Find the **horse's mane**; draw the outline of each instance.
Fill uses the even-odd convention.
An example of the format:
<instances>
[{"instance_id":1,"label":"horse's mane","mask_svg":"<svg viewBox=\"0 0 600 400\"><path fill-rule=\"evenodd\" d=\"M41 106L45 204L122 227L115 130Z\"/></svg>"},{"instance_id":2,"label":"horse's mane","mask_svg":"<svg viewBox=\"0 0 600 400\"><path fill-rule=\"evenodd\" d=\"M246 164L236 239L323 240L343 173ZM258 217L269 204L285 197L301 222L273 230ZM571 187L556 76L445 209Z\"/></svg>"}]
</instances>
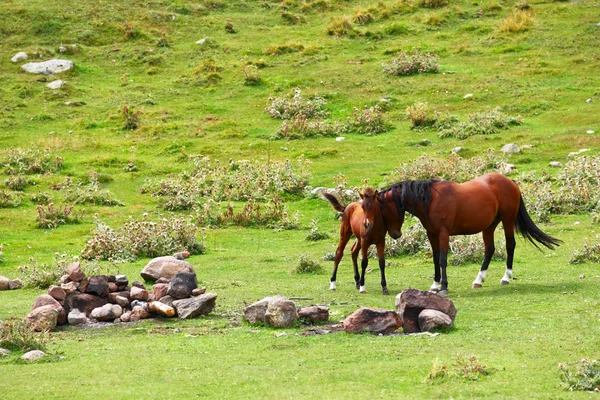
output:
<instances>
[{"instance_id":1,"label":"horse's mane","mask_svg":"<svg viewBox=\"0 0 600 400\"><path fill-rule=\"evenodd\" d=\"M432 179L430 180L408 180L392 184L389 188L380 189L379 194L381 199L387 192L392 191L393 197L399 212L407 211L414 215L416 204L423 203L426 213L431 199L431 189L433 184L440 181L436 179ZM406 210L406 204L408 199L410 199L412 205L410 209ZM398 191L400 191L400 195L398 195Z\"/></svg>"}]
</instances>

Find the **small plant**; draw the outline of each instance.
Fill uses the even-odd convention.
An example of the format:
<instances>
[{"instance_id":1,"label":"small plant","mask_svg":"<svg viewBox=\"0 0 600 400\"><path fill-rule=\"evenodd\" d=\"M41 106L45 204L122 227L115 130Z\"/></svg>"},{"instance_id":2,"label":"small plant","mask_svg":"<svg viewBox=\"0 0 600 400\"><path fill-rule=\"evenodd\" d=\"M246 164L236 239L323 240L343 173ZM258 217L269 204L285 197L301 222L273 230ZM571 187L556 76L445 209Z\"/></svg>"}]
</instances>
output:
<instances>
[{"instance_id":1,"label":"small plant","mask_svg":"<svg viewBox=\"0 0 600 400\"><path fill-rule=\"evenodd\" d=\"M60 225L78 223L83 217L84 211L78 213L74 211L74 206L72 205L55 206L54 203L50 203L46 206L42 205L36 205L37 216L36 219L38 228L51 229L55 229Z\"/></svg>"},{"instance_id":2,"label":"small plant","mask_svg":"<svg viewBox=\"0 0 600 400\"><path fill-rule=\"evenodd\" d=\"M479 235L474 235L470 236L457 236L451 238L450 243L452 265L463 265L469 263L478 263L483 260L485 251L484 244ZM506 248L505 243L503 240L500 245L496 245L493 259L498 260L505 260Z\"/></svg>"},{"instance_id":3,"label":"small plant","mask_svg":"<svg viewBox=\"0 0 600 400\"><path fill-rule=\"evenodd\" d=\"M23 174L41 174L51 172L55 172L61 168L64 161L62 157L53 155L47 150L42 151L34 149L9 148L5 153L4 157L0 161L0 166L4 168L6 174L14 175Z\"/></svg>"},{"instance_id":4,"label":"small plant","mask_svg":"<svg viewBox=\"0 0 600 400\"><path fill-rule=\"evenodd\" d=\"M11 317L9 320L4 321L0 321L0 347L15 351L21 351L25 352L35 350L47 351L47 344L49 340L47 331L37 332L30 328L27 322L23 319Z\"/></svg>"},{"instance_id":5,"label":"small plant","mask_svg":"<svg viewBox=\"0 0 600 400\"><path fill-rule=\"evenodd\" d=\"M125 206L122 202L113 198L111 192L107 190L101 190L97 174L92 173L91 175L89 184L85 185L82 183L75 185L69 179L64 186L65 200L73 204L90 204L106 206Z\"/></svg>"},{"instance_id":6,"label":"small plant","mask_svg":"<svg viewBox=\"0 0 600 400\"><path fill-rule=\"evenodd\" d=\"M354 33L354 29L350 20L350 18L346 17L334 17L328 26L326 31L329 35L333 36L337 36L337 37L350 35Z\"/></svg>"},{"instance_id":7,"label":"small plant","mask_svg":"<svg viewBox=\"0 0 600 400\"><path fill-rule=\"evenodd\" d=\"M385 121L381 107L377 106L370 107L366 106L361 109L354 107L353 118L349 123L349 130L351 130L363 134L375 134L385 132L390 129L390 125Z\"/></svg>"},{"instance_id":8,"label":"small plant","mask_svg":"<svg viewBox=\"0 0 600 400\"><path fill-rule=\"evenodd\" d=\"M157 42L157 47L164 48L170 47L170 44L167 39L165 33L162 33L161 37Z\"/></svg>"},{"instance_id":9,"label":"small plant","mask_svg":"<svg viewBox=\"0 0 600 400\"><path fill-rule=\"evenodd\" d=\"M362 25L364 25L369 23L373 21L374 19L373 15L367 10L361 9L363 8L359 8L355 10L355 14L352 18L352 22Z\"/></svg>"},{"instance_id":10,"label":"small plant","mask_svg":"<svg viewBox=\"0 0 600 400\"><path fill-rule=\"evenodd\" d=\"M596 236L595 243L589 244L587 238L584 242L583 249L574 251L571 256L569 263L574 264L578 264L586 262L591 262L600 263L600 236Z\"/></svg>"},{"instance_id":11,"label":"small plant","mask_svg":"<svg viewBox=\"0 0 600 400\"><path fill-rule=\"evenodd\" d=\"M434 360L432 369L425 381L429 383L441 383L449 379L457 379L465 381L478 381L483 377L491 374L493 371L489 368L481 364L475 355L469 356L458 356L450 368L443 364L439 365Z\"/></svg>"},{"instance_id":12,"label":"small plant","mask_svg":"<svg viewBox=\"0 0 600 400\"><path fill-rule=\"evenodd\" d=\"M5 186L9 189L15 191L23 191L28 186L34 183L34 181L22 175L12 175L7 179L5 181Z\"/></svg>"},{"instance_id":13,"label":"small plant","mask_svg":"<svg viewBox=\"0 0 600 400\"><path fill-rule=\"evenodd\" d=\"M508 16L500 23L499 28L500 31L506 33L516 33L528 30L533 23L533 19L529 10L520 10L518 9Z\"/></svg>"},{"instance_id":14,"label":"small plant","mask_svg":"<svg viewBox=\"0 0 600 400\"><path fill-rule=\"evenodd\" d=\"M139 118L140 114L142 114L142 112L138 110L136 111L130 110L128 106L124 106L122 111L125 119L125 124L123 129L130 130L134 130L138 128L140 123Z\"/></svg>"},{"instance_id":15,"label":"small plant","mask_svg":"<svg viewBox=\"0 0 600 400\"><path fill-rule=\"evenodd\" d=\"M282 11L280 14L282 18L285 23L291 25L295 25L305 23L307 22L305 17L301 15L291 13L291 12L286 11Z\"/></svg>"},{"instance_id":16,"label":"small plant","mask_svg":"<svg viewBox=\"0 0 600 400\"><path fill-rule=\"evenodd\" d=\"M22 202L20 194L3 190L0 190L0 208L15 208L21 205Z\"/></svg>"},{"instance_id":17,"label":"small plant","mask_svg":"<svg viewBox=\"0 0 600 400\"><path fill-rule=\"evenodd\" d=\"M311 259L305 254L299 256L300 257L298 265L292 270L292 273L297 274L319 274L324 271L322 266L316 261Z\"/></svg>"},{"instance_id":18,"label":"small plant","mask_svg":"<svg viewBox=\"0 0 600 400\"><path fill-rule=\"evenodd\" d=\"M299 114L288 120L284 120L280 128L273 137L273 139L285 139L287 140L300 139L308 137L336 137L348 131L348 124L341 124L337 122L333 122L317 120L308 120L303 114Z\"/></svg>"},{"instance_id":19,"label":"small plant","mask_svg":"<svg viewBox=\"0 0 600 400\"><path fill-rule=\"evenodd\" d=\"M260 70L256 66L252 65L245 65L241 68L244 75L244 84L247 86L257 86L263 83Z\"/></svg>"},{"instance_id":20,"label":"small plant","mask_svg":"<svg viewBox=\"0 0 600 400\"><path fill-rule=\"evenodd\" d=\"M508 129L512 126L517 126L522 124L522 120L521 116L510 116L503 113L499 107L498 107L482 112L468 115L469 122L462 122L440 129L439 137L443 138L454 137L458 139L464 139L476 135L484 135L497 133L499 129Z\"/></svg>"},{"instance_id":21,"label":"small plant","mask_svg":"<svg viewBox=\"0 0 600 400\"><path fill-rule=\"evenodd\" d=\"M565 390L574 391L600 391L600 361L585 358L571 364L563 363L559 364L561 375L562 384Z\"/></svg>"},{"instance_id":22,"label":"small plant","mask_svg":"<svg viewBox=\"0 0 600 400\"><path fill-rule=\"evenodd\" d=\"M52 202L53 202L53 198L50 193L46 192L37 192L39 193L32 194L30 197L31 202L35 204L42 205L46 205Z\"/></svg>"},{"instance_id":23,"label":"small plant","mask_svg":"<svg viewBox=\"0 0 600 400\"><path fill-rule=\"evenodd\" d=\"M448 4L448 0L419 0L418 2L418 6L424 8L439 8L447 5Z\"/></svg>"},{"instance_id":24,"label":"small plant","mask_svg":"<svg viewBox=\"0 0 600 400\"><path fill-rule=\"evenodd\" d=\"M225 31L230 34L232 34L236 33L236 31L233 25L233 23L231 19L226 19Z\"/></svg>"},{"instance_id":25,"label":"small plant","mask_svg":"<svg viewBox=\"0 0 600 400\"><path fill-rule=\"evenodd\" d=\"M276 119L291 119L296 116L301 116L306 119L319 118L326 118L330 114L322 108L327 105L327 101L323 98L316 95L312 99L308 99L302 96L300 88L294 88L291 95L280 97L271 97L268 99L269 103L265 108L270 117Z\"/></svg>"},{"instance_id":26,"label":"small plant","mask_svg":"<svg viewBox=\"0 0 600 400\"><path fill-rule=\"evenodd\" d=\"M263 54L268 55L275 56L297 52L303 51L305 47L302 43L296 42L291 41L283 44L275 44L267 46L263 50Z\"/></svg>"},{"instance_id":27,"label":"small plant","mask_svg":"<svg viewBox=\"0 0 600 400\"><path fill-rule=\"evenodd\" d=\"M404 51L403 51L388 63L383 63L383 69L386 74L397 76L431 73L435 73L439 72L439 67L438 62L439 58L436 54L430 53L422 53L418 50L410 54Z\"/></svg>"},{"instance_id":28,"label":"small plant","mask_svg":"<svg viewBox=\"0 0 600 400\"><path fill-rule=\"evenodd\" d=\"M320 231L318 225L318 219L313 219L311 222L310 227L310 231L305 238L309 241L317 241L327 239L329 238L329 234Z\"/></svg>"},{"instance_id":29,"label":"small plant","mask_svg":"<svg viewBox=\"0 0 600 400\"><path fill-rule=\"evenodd\" d=\"M408 117L411 122L411 129L416 129L428 127L432 125L435 121L434 119L429 117L429 111L427 103L417 101L406 109Z\"/></svg>"}]
</instances>

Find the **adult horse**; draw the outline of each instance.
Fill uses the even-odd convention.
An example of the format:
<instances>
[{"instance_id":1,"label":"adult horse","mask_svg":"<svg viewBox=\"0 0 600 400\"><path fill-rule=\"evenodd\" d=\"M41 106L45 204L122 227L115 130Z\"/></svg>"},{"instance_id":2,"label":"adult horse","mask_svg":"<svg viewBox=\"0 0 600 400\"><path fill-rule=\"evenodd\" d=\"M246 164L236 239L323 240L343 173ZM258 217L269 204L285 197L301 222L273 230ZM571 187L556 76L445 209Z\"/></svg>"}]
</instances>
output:
<instances>
[{"instance_id":1,"label":"adult horse","mask_svg":"<svg viewBox=\"0 0 600 400\"><path fill-rule=\"evenodd\" d=\"M482 232L485 249L482 266L472 286L476 288L481 287L485 279L488 266L495 250L494 243L494 232L498 224L502 222L506 240L507 256L506 270L500 284L508 284L512 276L513 258L516 245L515 230L539 249L538 243L551 249L563 242L541 231L534 223L527 212L521 193L515 182L501 174L491 173L461 184L450 181L429 180L421 181L410 180L397 183L381 191L379 195L381 203L391 207L382 207L382 212L388 232L394 239L400 237L405 211L417 217L425 228L432 248L435 271L434 282L430 289L444 295L448 294L448 283L446 270L450 236L475 234Z\"/></svg>"},{"instance_id":2,"label":"adult horse","mask_svg":"<svg viewBox=\"0 0 600 400\"><path fill-rule=\"evenodd\" d=\"M368 249L372 244L376 245L381 277L382 292L387 295L388 291L385 276L385 262L384 255L386 230L382 214L382 209L379 199L379 193L369 186L360 194L361 202L353 202L345 206L339 203L338 199L330 193L324 192L323 195L336 210L343 213L340 231L340 240L336 251L333 272L330 281L330 290L336 290L336 278L338 266L342 258L345 247L353 234L357 239L353 245L351 250L356 288L362 293L366 293L365 284L365 274L368 264ZM358 254L362 249L362 257L361 266L362 272L359 276L357 261Z\"/></svg>"}]
</instances>

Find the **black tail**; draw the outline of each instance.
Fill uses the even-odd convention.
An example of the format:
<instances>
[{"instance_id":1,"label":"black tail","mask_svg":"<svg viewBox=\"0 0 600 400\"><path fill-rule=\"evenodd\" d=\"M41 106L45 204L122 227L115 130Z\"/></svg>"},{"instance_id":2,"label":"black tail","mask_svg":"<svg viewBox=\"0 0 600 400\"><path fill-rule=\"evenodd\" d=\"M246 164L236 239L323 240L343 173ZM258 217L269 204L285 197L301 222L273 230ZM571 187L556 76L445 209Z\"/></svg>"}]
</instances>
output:
<instances>
[{"instance_id":1,"label":"black tail","mask_svg":"<svg viewBox=\"0 0 600 400\"><path fill-rule=\"evenodd\" d=\"M325 192L323 192L323 196L328 200L336 211L344 213L346 207L339 203L338 199L336 197L329 193Z\"/></svg>"},{"instance_id":2,"label":"black tail","mask_svg":"<svg viewBox=\"0 0 600 400\"><path fill-rule=\"evenodd\" d=\"M540 249L536 241L550 249L554 249L555 246L559 246L563 242L556 238L550 236L540 230L531 219L525 207L523 199L521 195L519 208L515 226L517 232L539 249Z\"/></svg>"}]
</instances>

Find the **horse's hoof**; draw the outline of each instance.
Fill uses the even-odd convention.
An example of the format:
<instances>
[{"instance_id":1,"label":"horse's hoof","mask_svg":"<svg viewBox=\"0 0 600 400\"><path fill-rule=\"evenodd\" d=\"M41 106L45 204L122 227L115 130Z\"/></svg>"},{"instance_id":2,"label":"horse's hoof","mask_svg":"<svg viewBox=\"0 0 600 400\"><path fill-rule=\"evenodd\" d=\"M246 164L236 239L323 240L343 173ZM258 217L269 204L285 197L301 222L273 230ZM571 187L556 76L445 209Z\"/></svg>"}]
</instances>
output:
<instances>
[{"instance_id":1,"label":"horse's hoof","mask_svg":"<svg viewBox=\"0 0 600 400\"><path fill-rule=\"evenodd\" d=\"M511 283L507 280L501 280L500 283L502 285L508 285Z\"/></svg>"},{"instance_id":2,"label":"horse's hoof","mask_svg":"<svg viewBox=\"0 0 600 400\"><path fill-rule=\"evenodd\" d=\"M361 286L359 290L359 293L362 294L366 294L367 292L364 286Z\"/></svg>"},{"instance_id":3,"label":"horse's hoof","mask_svg":"<svg viewBox=\"0 0 600 400\"><path fill-rule=\"evenodd\" d=\"M437 288L430 288L429 291L431 293L437 293L435 294L439 293L439 289Z\"/></svg>"},{"instance_id":4,"label":"horse's hoof","mask_svg":"<svg viewBox=\"0 0 600 400\"><path fill-rule=\"evenodd\" d=\"M482 284L474 283L472 284L472 288L476 289L481 288L482 288Z\"/></svg>"},{"instance_id":5,"label":"horse's hoof","mask_svg":"<svg viewBox=\"0 0 600 400\"><path fill-rule=\"evenodd\" d=\"M385 289L383 289L382 292L383 295L389 295L389 292L387 288Z\"/></svg>"},{"instance_id":6,"label":"horse's hoof","mask_svg":"<svg viewBox=\"0 0 600 400\"><path fill-rule=\"evenodd\" d=\"M438 293L438 295L444 297L448 297L448 291L446 290L440 290Z\"/></svg>"}]
</instances>

